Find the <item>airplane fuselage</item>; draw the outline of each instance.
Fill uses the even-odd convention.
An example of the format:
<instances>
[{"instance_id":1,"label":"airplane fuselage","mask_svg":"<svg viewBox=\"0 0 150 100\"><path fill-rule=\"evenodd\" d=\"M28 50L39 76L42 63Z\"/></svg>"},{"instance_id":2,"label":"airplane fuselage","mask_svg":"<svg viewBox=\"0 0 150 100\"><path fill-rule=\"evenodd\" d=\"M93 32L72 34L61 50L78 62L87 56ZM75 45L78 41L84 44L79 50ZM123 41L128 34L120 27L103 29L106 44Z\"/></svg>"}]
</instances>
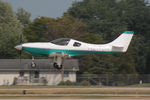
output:
<instances>
[{"instance_id":1,"label":"airplane fuselage","mask_svg":"<svg viewBox=\"0 0 150 100\"><path fill-rule=\"evenodd\" d=\"M21 45L15 47L19 50L20 47L20 50L23 50L33 55L34 56L49 56L54 53L63 53L70 56L75 56L83 54L94 54L107 53L122 52L126 52L127 49L129 45L131 40L134 33L135 32L129 31L125 31L124 33L120 35L117 39L109 43L105 44L92 44L86 43L72 39L67 38L63 38L59 39L49 42L43 42L29 43L25 43Z\"/></svg>"},{"instance_id":2,"label":"airplane fuselage","mask_svg":"<svg viewBox=\"0 0 150 100\"><path fill-rule=\"evenodd\" d=\"M22 45L23 48L22 49L28 52L34 56L48 56L54 53L64 53L69 55L70 56L75 56L85 54L96 54L105 53L109 53L113 52L112 49L112 47L111 46L97 45L89 44L77 41L79 42L77 43L81 43L81 46L77 47L79 46L73 46L73 43L76 41L71 39L68 45L67 46L63 46L50 43L51 42L43 43L26 43Z\"/></svg>"}]
</instances>

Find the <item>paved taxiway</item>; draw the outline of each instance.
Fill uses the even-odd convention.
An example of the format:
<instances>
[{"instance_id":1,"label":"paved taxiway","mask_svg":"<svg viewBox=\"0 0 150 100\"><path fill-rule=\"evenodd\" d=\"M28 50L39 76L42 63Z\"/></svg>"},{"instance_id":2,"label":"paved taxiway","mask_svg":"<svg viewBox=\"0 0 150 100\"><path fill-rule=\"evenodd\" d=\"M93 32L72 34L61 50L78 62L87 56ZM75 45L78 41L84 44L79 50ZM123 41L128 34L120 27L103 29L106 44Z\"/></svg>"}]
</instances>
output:
<instances>
[{"instance_id":1,"label":"paved taxiway","mask_svg":"<svg viewBox=\"0 0 150 100\"><path fill-rule=\"evenodd\" d=\"M137 99L136 98L130 99L120 99L120 98L118 99L114 98L116 99L33 99L27 98L29 99L0 99L1 100L146 100L150 100L150 98L142 99L137 98Z\"/></svg>"}]
</instances>

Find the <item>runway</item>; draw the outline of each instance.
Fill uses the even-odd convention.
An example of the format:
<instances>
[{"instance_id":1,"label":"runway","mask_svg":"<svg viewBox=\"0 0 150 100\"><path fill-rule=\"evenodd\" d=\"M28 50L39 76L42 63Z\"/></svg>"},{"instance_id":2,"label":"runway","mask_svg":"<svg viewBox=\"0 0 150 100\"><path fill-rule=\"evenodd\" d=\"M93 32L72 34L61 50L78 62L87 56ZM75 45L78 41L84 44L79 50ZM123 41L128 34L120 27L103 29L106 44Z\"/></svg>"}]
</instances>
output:
<instances>
[{"instance_id":1,"label":"runway","mask_svg":"<svg viewBox=\"0 0 150 100\"><path fill-rule=\"evenodd\" d=\"M133 99L115 99L117 98L113 99L33 99L27 98L29 99L0 99L1 100L150 100L149 98L143 99L137 99L135 98L136 99L131 98Z\"/></svg>"}]
</instances>

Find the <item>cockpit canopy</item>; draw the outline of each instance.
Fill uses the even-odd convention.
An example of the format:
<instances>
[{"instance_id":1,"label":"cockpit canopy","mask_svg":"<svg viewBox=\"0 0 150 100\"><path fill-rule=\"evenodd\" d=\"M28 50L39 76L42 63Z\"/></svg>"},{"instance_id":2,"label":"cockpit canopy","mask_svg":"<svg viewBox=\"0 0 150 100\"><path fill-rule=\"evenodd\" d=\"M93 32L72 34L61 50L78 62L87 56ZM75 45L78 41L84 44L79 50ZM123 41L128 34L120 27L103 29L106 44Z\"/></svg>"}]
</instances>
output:
<instances>
[{"instance_id":1,"label":"cockpit canopy","mask_svg":"<svg viewBox=\"0 0 150 100\"><path fill-rule=\"evenodd\" d=\"M57 39L50 42L57 45L62 45L63 46L68 45L68 44L70 40L69 38L59 38L61 39Z\"/></svg>"}]
</instances>

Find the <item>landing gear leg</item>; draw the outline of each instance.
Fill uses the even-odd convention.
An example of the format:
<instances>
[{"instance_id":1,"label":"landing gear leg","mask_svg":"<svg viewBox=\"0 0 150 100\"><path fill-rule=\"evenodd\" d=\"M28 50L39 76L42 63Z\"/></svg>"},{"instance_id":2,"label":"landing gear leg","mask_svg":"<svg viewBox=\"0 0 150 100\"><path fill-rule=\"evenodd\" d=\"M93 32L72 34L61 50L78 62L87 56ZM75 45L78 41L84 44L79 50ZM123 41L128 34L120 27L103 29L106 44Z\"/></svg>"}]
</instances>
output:
<instances>
[{"instance_id":1,"label":"landing gear leg","mask_svg":"<svg viewBox=\"0 0 150 100\"><path fill-rule=\"evenodd\" d=\"M64 82L64 58L62 58L62 65L61 74L62 78L61 81Z\"/></svg>"},{"instance_id":2,"label":"landing gear leg","mask_svg":"<svg viewBox=\"0 0 150 100\"><path fill-rule=\"evenodd\" d=\"M59 71L60 69L61 75L61 81L64 81L64 57L55 56L53 60L54 63L53 64L54 68L58 69Z\"/></svg>"},{"instance_id":3,"label":"landing gear leg","mask_svg":"<svg viewBox=\"0 0 150 100\"><path fill-rule=\"evenodd\" d=\"M32 58L31 67L34 68L36 67L36 65L34 61L34 57L32 55Z\"/></svg>"}]
</instances>

